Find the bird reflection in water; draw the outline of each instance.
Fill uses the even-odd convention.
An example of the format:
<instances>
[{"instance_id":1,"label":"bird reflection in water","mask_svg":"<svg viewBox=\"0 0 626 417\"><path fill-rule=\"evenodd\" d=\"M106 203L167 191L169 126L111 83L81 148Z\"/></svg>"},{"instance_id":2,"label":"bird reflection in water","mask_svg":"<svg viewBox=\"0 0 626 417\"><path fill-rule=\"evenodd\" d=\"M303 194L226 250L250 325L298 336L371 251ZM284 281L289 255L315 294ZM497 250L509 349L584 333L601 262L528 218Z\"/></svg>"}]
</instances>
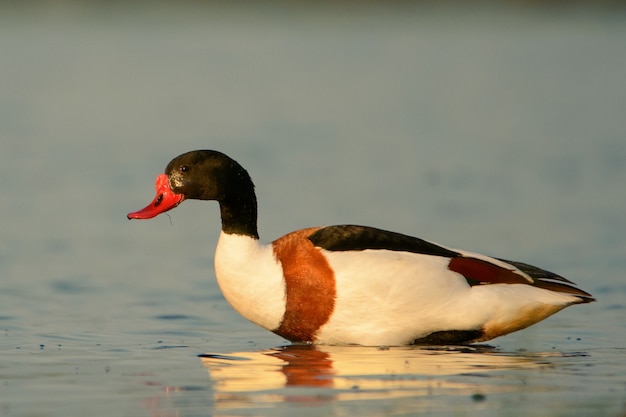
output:
<instances>
[{"instance_id":1,"label":"bird reflection in water","mask_svg":"<svg viewBox=\"0 0 626 417\"><path fill-rule=\"evenodd\" d=\"M462 396L479 401L492 393L518 390L523 383L523 370L553 366L549 360L549 356L560 356L560 352L536 353L506 353L489 346L435 347L383 347L292 345L256 352L237 352L226 355L206 353L200 356L203 364L209 371L215 394L215 403L218 408L227 409L258 407L263 403L293 402L312 404L319 404L342 401L410 398L432 396L432 394ZM506 378L484 378L507 372Z\"/></svg>"}]
</instances>

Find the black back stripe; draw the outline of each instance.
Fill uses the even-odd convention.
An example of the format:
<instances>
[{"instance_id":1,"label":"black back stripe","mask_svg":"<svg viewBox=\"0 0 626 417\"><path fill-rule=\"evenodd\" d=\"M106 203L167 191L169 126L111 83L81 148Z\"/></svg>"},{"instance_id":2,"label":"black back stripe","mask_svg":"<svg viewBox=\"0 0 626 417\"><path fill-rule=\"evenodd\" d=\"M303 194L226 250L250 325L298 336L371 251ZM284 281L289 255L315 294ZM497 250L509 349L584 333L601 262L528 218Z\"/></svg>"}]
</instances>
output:
<instances>
[{"instance_id":1,"label":"black back stripe","mask_svg":"<svg viewBox=\"0 0 626 417\"><path fill-rule=\"evenodd\" d=\"M327 226L311 234L308 238L315 246L331 251L360 251L370 249L401 251L435 256L448 257L453 258L461 255L456 252L418 238L394 232L387 231L371 227L351 225Z\"/></svg>"}]
</instances>

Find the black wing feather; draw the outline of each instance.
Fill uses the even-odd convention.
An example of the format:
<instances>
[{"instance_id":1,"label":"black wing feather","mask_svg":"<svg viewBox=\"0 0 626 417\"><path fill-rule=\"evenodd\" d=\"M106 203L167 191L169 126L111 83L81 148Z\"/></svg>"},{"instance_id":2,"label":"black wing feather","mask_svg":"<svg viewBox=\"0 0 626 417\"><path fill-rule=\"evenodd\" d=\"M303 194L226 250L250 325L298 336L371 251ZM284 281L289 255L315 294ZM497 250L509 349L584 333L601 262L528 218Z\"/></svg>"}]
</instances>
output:
<instances>
[{"instance_id":1,"label":"black wing feather","mask_svg":"<svg viewBox=\"0 0 626 417\"><path fill-rule=\"evenodd\" d=\"M515 267L532 278L534 282L530 285L556 292L569 294L580 298L581 302L586 303L595 301L592 295L576 287L574 282L552 272L521 262L500 259L498 259Z\"/></svg>"},{"instance_id":2,"label":"black wing feather","mask_svg":"<svg viewBox=\"0 0 626 417\"><path fill-rule=\"evenodd\" d=\"M394 232L387 231L371 227L352 225L339 225L324 227L311 234L308 238L315 246L331 251L360 251L370 249L399 251L453 258L461 255L456 252L418 238Z\"/></svg>"},{"instance_id":3,"label":"black wing feather","mask_svg":"<svg viewBox=\"0 0 626 417\"><path fill-rule=\"evenodd\" d=\"M534 279L549 279L563 282L573 284L573 282L561 276L549 271L521 262L508 260L499 258L499 260L509 264L515 267L529 276Z\"/></svg>"}]
</instances>

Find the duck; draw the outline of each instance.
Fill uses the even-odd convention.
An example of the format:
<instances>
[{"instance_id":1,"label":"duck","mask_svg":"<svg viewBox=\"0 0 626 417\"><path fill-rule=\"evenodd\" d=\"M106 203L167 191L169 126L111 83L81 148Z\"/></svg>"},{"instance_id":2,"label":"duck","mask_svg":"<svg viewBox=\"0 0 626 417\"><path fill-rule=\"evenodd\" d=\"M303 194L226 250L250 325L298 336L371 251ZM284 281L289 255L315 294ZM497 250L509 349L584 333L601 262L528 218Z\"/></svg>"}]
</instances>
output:
<instances>
[{"instance_id":1,"label":"duck","mask_svg":"<svg viewBox=\"0 0 626 417\"><path fill-rule=\"evenodd\" d=\"M176 156L156 178L156 196L145 208L128 214L127 219L149 219L175 208L187 199L218 201L221 218L221 230L215 251L214 266L216 279L225 299L243 317L295 344L388 346L413 345L462 345L487 341L528 327L571 305L589 303L596 300L565 277L525 263L492 257L464 250L454 249L409 235L366 226L348 224L305 228L291 232L267 244L260 242L257 225L257 199L253 182L248 172L235 160L223 153L212 150L196 150Z\"/></svg>"}]
</instances>

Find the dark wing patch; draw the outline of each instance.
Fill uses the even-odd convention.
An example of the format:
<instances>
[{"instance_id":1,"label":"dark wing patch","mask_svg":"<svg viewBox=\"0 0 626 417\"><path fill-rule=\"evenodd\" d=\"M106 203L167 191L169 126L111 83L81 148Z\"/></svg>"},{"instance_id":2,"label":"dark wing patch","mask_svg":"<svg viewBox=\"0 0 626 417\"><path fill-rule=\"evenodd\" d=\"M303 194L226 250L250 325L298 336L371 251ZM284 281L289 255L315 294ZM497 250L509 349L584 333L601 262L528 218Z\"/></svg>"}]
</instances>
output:
<instances>
[{"instance_id":1,"label":"dark wing patch","mask_svg":"<svg viewBox=\"0 0 626 417\"><path fill-rule=\"evenodd\" d=\"M595 301L592 295L578 288L571 284L567 284L560 282L555 282L539 279L534 282L534 286L548 290L561 293L565 293L574 296L579 297L582 303L587 303Z\"/></svg>"},{"instance_id":2,"label":"dark wing patch","mask_svg":"<svg viewBox=\"0 0 626 417\"><path fill-rule=\"evenodd\" d=\"M484 336L484 332L481 330L452 330L450 331L440 331L432 333L429 335L413 341L412 344L419 345L459 345L468 344L479 340Z\"/></svg>"},{"instance_id":3,"label":"dark wing patch","mask_svg":"<svg viewBox=\"0 0 626 417\"><path fill-rule=\"evenodd\" d=\"M311 234L308 238L315 246L331 251L360 251L370 249L376 249L398 251L402 251L414 253L453 258L459 256L459 253L453 251L421 239L402 234L364 226L348 225L327 226Z\"/></svg>"},{"instance_id":4,"label":"dark wing patch","mask_svg":"<svg viewBox=\"0 0 626 417\"><path fill-rule=\"evenodd\" d=\"M592 295L576 287L574 283L558 275L531 265L519 262L500 259L502 261L509 264L530 277L530 281L522 275L484 260L468 257L457 257L450 260L448 268L453 271L463 275L466 279L470 286L485 284L528 284L540 288L579 297L581 303L585 303L595 301Z\"/></svg>"},{"instance_id":5,"label":"dark wing patch","mask_svg":"<svg viewBox=\"0 0 626 417\"><path fill-rule=\"evenodd\" d=\"M509 264L518 269L532 278L541 279L549 279L563 282L573 284L573 283L565 278L554 273L525 263L503 259L497 258L501 261Z\"/></svg>"},{"instance_id":6,"label":"dark wing patch","mask_svg":"<svg viewBox=\"0 0 626 417\"><path fill-rule=\"evenodd\" d=\"M557 292L570 294L579 297L583 303L595 301L592 295L576 287L575 283L559 275L549 271L544 270L535 266L520 262L501 259L500 260L509 264L515 267L532 278L534 286L545 289Z\"/></svg>"}]
</instances>

